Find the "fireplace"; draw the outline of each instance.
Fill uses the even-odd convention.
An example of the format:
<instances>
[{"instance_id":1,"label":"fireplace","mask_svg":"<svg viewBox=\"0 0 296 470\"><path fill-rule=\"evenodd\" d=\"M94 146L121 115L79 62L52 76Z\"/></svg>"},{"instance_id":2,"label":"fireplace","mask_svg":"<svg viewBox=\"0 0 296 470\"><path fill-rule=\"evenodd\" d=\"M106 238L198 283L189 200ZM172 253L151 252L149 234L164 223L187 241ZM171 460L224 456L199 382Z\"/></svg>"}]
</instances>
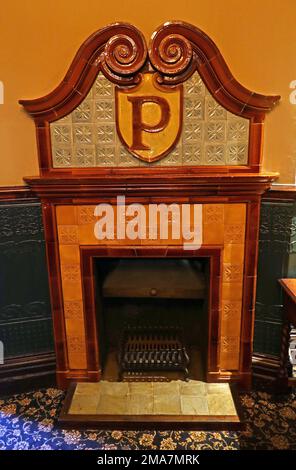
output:
<instances>
[{"instance_id":1,"label":"fireplace","mask_svg":"<svg viewBox=\"0 0 296 470\"><path fill-rule=\"evenodd\" d=\"M239 421L227 391L233 382L244 388L250 386L259 217L261 195L278 175L262 171L262 140L265 114L273 108L280 97L259 95L244 88L234 79L215 44L199 29L182 22L170 22L160 27L152 36L148 47L142 34L133 26L122 23L109 26L91 36L81 47L61 85L44 98L20 101L36 122L40 176L24 178L42 201L57 360L57 381L59 386L70 389L64 420L72 409L71 423L95 422L101 426L151 422L190 425ZM144 212L166 207L166 220L148 220ZM102 205L114 214L111 225L102 229L100 209ZM79 396L92 407L87 420L81 411L73 417L73 409L80 407ZM189 217L198 213L199 229L198 235ZM149 396L145 420L140 412L143 406L143 396ZM171 412L166 407L168 393L176 398ZM183 230L175 231L177 212ZM139 206L136 225L131 214ZM218 400L219 389L227 394Z\"/></svg>"},{"instance_id":2,"label":"fireplace","mask_svg":"<svg viewBox=\"0 0 296 470\"><path fill-rule=\"evenodd\" d=\"M139 258L109 258L95 258L97 324L100 365L102 372L102 379L116 381L124 380L135 381L161 381L185 379L205 380L205 371L202 366L208 364L206 359L208 329L206 273L208 267L203 258Z\"/></svg>"}]
</instances>

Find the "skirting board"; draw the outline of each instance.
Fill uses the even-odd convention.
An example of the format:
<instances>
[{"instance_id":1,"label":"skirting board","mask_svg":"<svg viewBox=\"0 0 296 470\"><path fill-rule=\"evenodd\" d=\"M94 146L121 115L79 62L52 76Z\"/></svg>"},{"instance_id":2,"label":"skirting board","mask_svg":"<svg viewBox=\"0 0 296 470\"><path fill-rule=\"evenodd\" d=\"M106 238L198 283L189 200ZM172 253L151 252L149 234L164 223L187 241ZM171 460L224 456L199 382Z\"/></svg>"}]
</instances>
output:
<instances>
[{"instance_id":1,"label":"skirting board","mask_svg":"<svg viewBox=\"0 0 296 470\"><path fill-rule=\"evenodd\" d=\"M56 386L55 371L55 353L47 353L31 356L27 356L16 358L7 359L4 364L0 366L0 383L1 397L12 393L18 393L24 391L42 387L52 386Z\"/></svg>"}]
</instances>

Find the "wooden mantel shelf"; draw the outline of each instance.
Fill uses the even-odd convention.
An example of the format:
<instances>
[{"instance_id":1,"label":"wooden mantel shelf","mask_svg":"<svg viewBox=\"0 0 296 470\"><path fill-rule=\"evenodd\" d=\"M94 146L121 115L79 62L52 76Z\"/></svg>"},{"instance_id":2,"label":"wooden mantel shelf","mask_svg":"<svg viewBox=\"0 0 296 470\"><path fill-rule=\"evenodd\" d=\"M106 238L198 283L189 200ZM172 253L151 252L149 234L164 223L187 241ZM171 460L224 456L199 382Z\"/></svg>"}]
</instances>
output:
<instances>
[{"instance_id":1,"label":"wooden mantel shelf","mask_svg":"<svg viewBox=\"0 0 296 470\"><path fill-rule=\"evenodd\" d=\"M208 196L253 194L262 195L278 177L278 173L238 173L232 174L189 172L172 169L159 170L139 171L133 173L117 168L116 171L108 170L99 174L74 174L70 175L25 177L25 181L32 191L41 197L53 197L66 196L71 197L80 196L84 197L97 196L115 196L119 194L125 194L141 196L155 196L162 195L171 196L182 193L182 196Z\"/></svg>"}]
</instances>

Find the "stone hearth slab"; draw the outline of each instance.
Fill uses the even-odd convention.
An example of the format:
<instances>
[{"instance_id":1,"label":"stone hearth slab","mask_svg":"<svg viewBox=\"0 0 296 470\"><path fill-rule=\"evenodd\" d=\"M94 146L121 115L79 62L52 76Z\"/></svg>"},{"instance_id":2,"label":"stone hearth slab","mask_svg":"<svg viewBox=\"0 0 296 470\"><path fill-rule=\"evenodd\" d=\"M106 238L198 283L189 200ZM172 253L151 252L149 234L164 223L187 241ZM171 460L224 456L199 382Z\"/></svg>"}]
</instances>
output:
<instances>
[{"instance_id":1,"label":"stone hearth slab","mask_svg":"<svg viewBox=\"0 0 296 470\"><path fill-rule=\"evenodd\" d=\"M97 383L79 383L71 385L59 420L64 425L68 423L84 426L96 424L96 427L132 427L136 428L145 423L149 428L149 423L153 423L156 428L160 424L167 423L167 427L171 427L171 423L193 428L200 427L208 428L210 423L212 428L227 428L231 426L237 429L237 425L241 424L231 387L227 383L209 384L199 381L191 380L187 382L178 380L169 382L117 382L101 381Z\"/></svg>"}]
</instances>

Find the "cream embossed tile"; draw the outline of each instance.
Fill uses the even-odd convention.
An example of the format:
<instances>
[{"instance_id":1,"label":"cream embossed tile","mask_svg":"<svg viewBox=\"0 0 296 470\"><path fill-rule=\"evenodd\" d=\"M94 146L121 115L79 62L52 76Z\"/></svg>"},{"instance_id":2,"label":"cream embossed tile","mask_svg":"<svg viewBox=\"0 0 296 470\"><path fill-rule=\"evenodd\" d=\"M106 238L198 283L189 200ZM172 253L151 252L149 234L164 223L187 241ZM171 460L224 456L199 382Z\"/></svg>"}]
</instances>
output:
<instances>
[{"instance_id":1,"label":"cream embossed tile","mask_svg":"<svg viewBox=\"0 0 296 470\"><path fill-rule=\"evenodd\" d=\"M218 393L225 394L229 394L230 390L228 383L207 383L206 385L205 383L206 389L206 393L209 394L213 393L216 394L220 394Z\"/></svg>"},{"instance_id":2,"label":"cream embossed tile","mask_svg":"<svg viewBox=\"0 0 296 470\"><path fill-rule=\"evenodd\" d=\"M231 396L227 396L224 394L216 394L212 393L214 394L210 394L207 396L208 406L210 415L236 415L236 410Z\"/></svg>"},{"instance_id":3,"label":"cream embossed tile","mask_svg":"<svg viewBox=\"0 0 296 470\"><path fill-rule=\"evenodd\" d=\"M183 395L187 395L196 396L205 395L206 391L206 385L204 382L198 381L190 381L188 382L180 382L180 394Z\"/></svg>"},{"instance_id":4,"label":"cream embossed tile","mask_svg":"<svg viewBox=\"0 0 296 470\"><path fill-rule=\"evenodd\" d=\"M97 410L97 407L100 400L100 393L92 395L86 394L81 394L76 396L74 400L73 399L69 412L75 414L96 414Z\"/></svg>"},{"instance_id":5,"label":"cream embossed tile","mask_svg":"<svg viewBox=\"0 0 296 470\"><path fill-rule=\"evenodd\" d=\"M96 413L97 414L108 414L113 415L120 414L127 414L127 405L128 401L126 396L124 396L101 394L99 402L97 406Z\"/></svg>"},{"instance_id":6,"label":"cream embossed tile","mask_svg":"<svg viewBox=\"0 0 296 470\"><path fill-rule=\"evenodd\" d=\"M162 394L156 395L154 394L153 410L153 414L164 415L177 415L181 414L181 406L180 395L178 394L174 395L170 395Z\"/></svg>"},{"instance_id":7,"label":"cream embossed tile","mask_svg":"<svg viewBox=\"0 0 296 470\"><path fill-rule=\"evenodd\" d=\"M154 401L153 400L152 390L151 388L151 392L144 395L144 394L140 393L136 393L130 394L127 398L127 408L126 413L129 415L149 415L153 414L153 405Z\"/></svg>"},{"instance_id":8,"label":"cream embossed tile","mask_svg":"<svg viewBox=\"0 0 296 470\"><path fill-rule=\"evenodd\" d=\"M129 391L129 383L127 382L116 382L102 381L98 383L102 384L101 385L100 389L101 395L105 395L117 397L125 397L128 395Z\"/></svg>"},{"instance_id":9,"label":"cream embossed tile","mask_svg":"<svg viewBox=\"0 0 296 470\"><path fill-rule=\"evenodd\" d=\"M179 394L180 381L172 381L165 383L161 382L157 382L153 383L153 390L154 396L163 395L167 395L167 396Z\"/></svg>"},{"instance_id":10,"label":"cream embossed tile","mask_svg":"<svg viewBox=\"0 0 296 470\"><path fill-rule=\"evenodd\" d=\"M181 395L181 414L186 415L205 415L209 414L209 412L207 400L206 396L199 396Z\"/></svg>"}]
</instances>

